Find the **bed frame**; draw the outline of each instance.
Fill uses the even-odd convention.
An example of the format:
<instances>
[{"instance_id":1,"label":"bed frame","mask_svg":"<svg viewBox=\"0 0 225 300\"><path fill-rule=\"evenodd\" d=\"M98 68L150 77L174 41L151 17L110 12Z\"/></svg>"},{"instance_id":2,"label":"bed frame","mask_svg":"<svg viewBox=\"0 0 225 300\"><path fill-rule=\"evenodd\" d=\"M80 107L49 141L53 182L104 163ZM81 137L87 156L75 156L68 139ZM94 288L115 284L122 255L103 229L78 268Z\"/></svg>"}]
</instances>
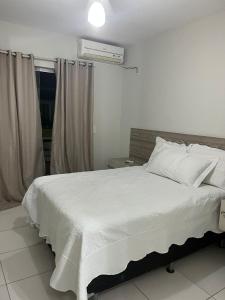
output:
<instances>
[{"instance_id":1,"label":"bed frame","mask_svg":"<svg viewBox=\"0 0 225 300\"><path fill-rule=\"evenodd\" d=\"M199 239L195 238L189 238L183 246L171 245L171 246L166 254L161 254L154 252L149 254L144 258L136 262L132 261L128 264L126 270L119 274L115 275L102 275L94 279L89 285L87 289L89 294L93 295L93 299L97 299L97 293L126 281L161 266L170 266L166 268L168 272L173 272L172 263L176 260L183 257L212 243L218 242L218 245L225 237L225 233L221 234L216 234L211 232L207 232L204 237ZM159 136L169 141L188 144L194 143L203 144L208 146L225 150L225 139L212 137L193 135L160 131L147 130L132 128L130 136L130 146L129 159L133 160L138 163L142 164L148 161L150 155L154 149L156 136Z\"/></svg>"}]
</instances>

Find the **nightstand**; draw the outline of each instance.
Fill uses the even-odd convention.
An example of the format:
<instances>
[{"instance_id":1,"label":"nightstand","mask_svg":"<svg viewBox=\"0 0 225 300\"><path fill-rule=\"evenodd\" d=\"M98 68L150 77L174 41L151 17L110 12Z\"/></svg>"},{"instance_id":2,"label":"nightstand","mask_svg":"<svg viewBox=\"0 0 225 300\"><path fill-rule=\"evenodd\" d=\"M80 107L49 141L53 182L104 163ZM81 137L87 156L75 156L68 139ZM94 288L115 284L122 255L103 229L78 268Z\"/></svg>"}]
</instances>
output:
<instances>
[{"instance_id":1,"label":"nightstand","mask_svg":"<svg viewBox=\"0 0 225 300\"><path fill-rule=\"evenodd\" d=\"M225 233L225 200L221 200L220 216L219 219L219 226L220 230L224 231Z\"/></svg>"},{"instance_id":2,"label":"nightstand","mask_svg":"<svg viewBox=\"0 0 225 300\"><path fill-rule=\"evenodd\" d=\"M219 229L224 232L225 232L225 199L223 200L221 200L220 214L219 219ZM225 248L225 240L223 236L221 240L220 238L219 244L220 248Z\"/></svg>"},{"instance_id":3,"label":"nightstand","mask_svg":"<svg viewBox=\"0 0 225 300\"><path fill-rule=\"evenodd\" d=\"M115 168L119 168L135 166L140 166L141 164L136 162L130 163L132 162L125 162L130 159L128 158L113 158L109 160L108 164L108 168L115 169Z\"/></svg>"}]
</instances>

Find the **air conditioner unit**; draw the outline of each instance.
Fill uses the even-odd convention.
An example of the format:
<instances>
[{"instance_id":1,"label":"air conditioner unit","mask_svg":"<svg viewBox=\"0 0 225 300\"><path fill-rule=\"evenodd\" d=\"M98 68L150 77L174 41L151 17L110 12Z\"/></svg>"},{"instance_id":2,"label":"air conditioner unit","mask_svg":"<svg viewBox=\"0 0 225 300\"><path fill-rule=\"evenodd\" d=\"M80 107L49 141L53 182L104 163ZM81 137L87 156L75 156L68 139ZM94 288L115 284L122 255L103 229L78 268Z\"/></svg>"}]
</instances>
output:
<instances>
[{"instance_id":1,"label":"air conditioner unit","mask_svg":"<svg viewBox=\"0 0 225 300\"><path fill-rule=\"evenodd\" d=\"M118 47L111 45L101 43L87 40L83 39L81 39L78 44L78 57L82 59L94 60L99 61L112 63L119 64L123 64L124 60L124 48Z\"/></svg>"}]
</instances>

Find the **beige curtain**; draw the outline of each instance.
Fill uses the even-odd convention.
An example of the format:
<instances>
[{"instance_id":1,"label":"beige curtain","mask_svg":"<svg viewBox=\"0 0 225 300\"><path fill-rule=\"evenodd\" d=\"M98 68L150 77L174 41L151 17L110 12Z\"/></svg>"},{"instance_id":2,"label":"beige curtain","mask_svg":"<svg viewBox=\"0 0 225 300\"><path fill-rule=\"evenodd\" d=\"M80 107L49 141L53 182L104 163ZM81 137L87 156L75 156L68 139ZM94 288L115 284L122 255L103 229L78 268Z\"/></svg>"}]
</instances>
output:
<instances>
[{"instance_id":1,"label":"beige curtain","mask_svg":"<svg viewBox=\"0 0 225 300\"><path fill-rule=\"evenodd\" d=\"M74 65L63 59L58 59L56 66L56 75L57 79L56 96L52 142L51 165L51 173L64 173L91 170L93 169L93 67L87 64L82 65L77 61Z\"/></svg>"},{"instance_id":2,"label":"beige curtain","mask_svg":"<svg viewBox=\"0 0 225 300\"><path fill-rule=\"evenodd\" d=\"M0 53L0 209L8 208L17 204L21 201L26 190L34 178L44 174L44 164L42 143L41 130L41 124L37 93L36 82L33 57L25 58L18 52L14 57L9 51L9 55Z\"/></svg>"}]
</instances>

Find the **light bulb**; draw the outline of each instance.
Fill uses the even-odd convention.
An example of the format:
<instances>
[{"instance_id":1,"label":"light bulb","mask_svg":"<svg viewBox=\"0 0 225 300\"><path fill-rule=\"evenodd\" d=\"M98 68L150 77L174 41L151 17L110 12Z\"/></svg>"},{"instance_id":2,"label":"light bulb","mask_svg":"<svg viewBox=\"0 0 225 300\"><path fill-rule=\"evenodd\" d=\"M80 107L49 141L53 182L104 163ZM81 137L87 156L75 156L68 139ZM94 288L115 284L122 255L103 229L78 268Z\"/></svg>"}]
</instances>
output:
<instances>
[{"instance_id":1,"label":"light bulb","mask_svg":"<svg viewBox=\"0 0 225 300\"><path fill-rule=\"evenodd\" d=\"M88 14L88 22L92 25L96 27L100 27L104 25L105 23L105 10L103 6L100 2L96 1L90 6Z\"/></svg>"}]
</instances>

